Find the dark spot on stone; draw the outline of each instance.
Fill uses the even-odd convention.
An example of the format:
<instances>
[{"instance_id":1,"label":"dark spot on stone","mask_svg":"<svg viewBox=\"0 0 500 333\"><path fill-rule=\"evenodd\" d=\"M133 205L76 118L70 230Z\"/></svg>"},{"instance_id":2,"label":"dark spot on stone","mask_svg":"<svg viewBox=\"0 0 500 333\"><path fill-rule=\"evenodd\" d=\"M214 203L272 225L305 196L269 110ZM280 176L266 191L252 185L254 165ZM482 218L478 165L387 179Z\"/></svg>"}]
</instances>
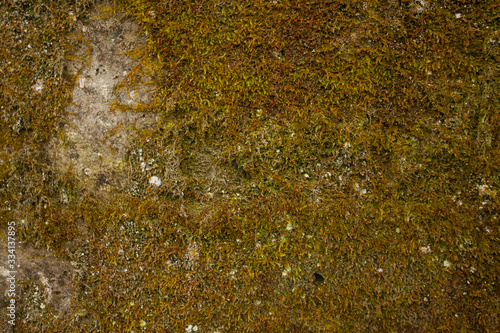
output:
<instances>
[{"instance_id":1,"label":"dark spot on stone","mask_svg":"<svg viewBox=\"0 0 500 333\"><path fill-rule=\"evenodd\" d=\"M320 274L316 272L314 274L314 283L316 284L320 284L324 282L324 277Z\"/></svg>"},{"instance_id":2,"label":"dark spot on stone","mask_svg":"<svg viewBox=\"0 0 500 333\"><path fill-rule=\"evenodd\" d=\"M98 174L97 177L96 181L97 185L101 186L107 184L109 184L109 181L106 174L101 172L101 173Z\"/></svg>"}]
</instances>

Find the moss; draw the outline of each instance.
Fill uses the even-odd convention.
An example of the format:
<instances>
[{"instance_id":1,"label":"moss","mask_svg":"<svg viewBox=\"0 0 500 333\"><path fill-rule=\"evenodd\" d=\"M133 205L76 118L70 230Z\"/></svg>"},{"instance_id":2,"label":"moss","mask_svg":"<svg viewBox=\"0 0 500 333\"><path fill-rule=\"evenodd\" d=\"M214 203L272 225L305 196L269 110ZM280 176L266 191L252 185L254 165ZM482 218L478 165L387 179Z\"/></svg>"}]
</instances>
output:
<instances>
[{"instance_id":1,"label":"moss","mask_svg":"<svg viewBox=\"0 0 500 333\"><path fill-rule=\"evenodd\" d=\"M3 217L11 219L29 215L34 226L24 230L24 238L52 246L75 236L75 218L84 220L89 229L89 243L82 247L81 273L74 281L81 290L75 310L81 314L77 322L66 319L46 324L48 331L77 326L85 331L161 330L182 331L192 323L204 331L418 331L494 331L498 326L498 199L499 181L498 56L498 7L492 3L452 1L346 1L305 3L300 1L172 1L116 0L112 8L131 15L149 35L148 46L136 54L154 78L156 89L154 102L143 107L163 118L155 130L146 132L134 151L141 149L145 160L155 159L151 170L143 174L138 157L130 152L128 162L138 189L103 202L89 194L71 199L71 204L60 212L59 192L76 193L70 175L54 175L35 147L55 133L71 88L57 76L65 41L71 22L55 20L52 38L57 51L47 56L47 89L38 94L29 89L36 77L28 57L18 64L23 74L6 76L2 84L4 104L2 129L3 161L14 166L2 173L2 200L18 206L30 195L35 204L23 212L3 210ZM6 28L2 33L5 55L19 47ZM164 186L156 189L146 186L151 171L164 176ZM42 17L46 20L64 10L50 7ZM22 177L32 181L18 198ZM12 29L23 24L11 16ZM22 43L34 43L36 35L30 35ZM325 280L315 284L317 274ZM46 103L56 108L37 107Z\"/></svg>"}]
</instances>

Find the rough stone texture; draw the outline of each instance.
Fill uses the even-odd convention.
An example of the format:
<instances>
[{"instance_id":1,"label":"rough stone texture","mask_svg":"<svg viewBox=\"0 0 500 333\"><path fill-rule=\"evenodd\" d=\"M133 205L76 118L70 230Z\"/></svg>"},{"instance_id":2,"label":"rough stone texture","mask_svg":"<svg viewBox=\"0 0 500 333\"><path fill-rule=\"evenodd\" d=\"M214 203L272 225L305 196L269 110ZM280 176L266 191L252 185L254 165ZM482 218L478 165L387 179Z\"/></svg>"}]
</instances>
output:
<instances>
[{"instance_id":1,"label":"rough stone texture","mask_svg":"<svg viewBox=\"0 0 500 333\"><path fill-rule=\"evenodd\" d=\"M60 124L61 132L47 146L52 165L63 173L70 169L79 177L81 186L87 190L104 195L127 188L127 177L124 167L124 158L135 135L132 128L145 129L154 126L157 120L156 115L151 113L111 111L110 107L113 102L134 106L140 103L147 103L151 96L150 88L145 84L135 86L128 91L124 89L115 93L115 86L126 79L134 81L149 79L144 75L135 74L134 69L138 62L124 54L140 45L144 45L146 41L137 24L119 16L106 19L99 18L95 12L88 20L78 23L78 28L74 35L82 37L86 44L73 56L84 60L73 60L66 63L64 75L69 78L78 75L73 93L73 103L67 108L68 122ZM47 311L54 316L71 316L75 291L71 283L74 275L78 273L78 263L54 257L51 252L38 249L18 242L16 246L15 258L16 262L16 319L36 321L39 316L47 316ZM0 242L0 314L0 332L10 332L15 329L7 323L8 287L7 277L11 275L8 261L7 234L5 229L0 231L4 241ZM80 222L78 239L65 244L72 253L87 237L84 220ZM40 90L44 88L40 81L32 89Z\"/></svg>"},{"instance_id":2,"label":"rough stone texture","mask_svg":"<svg viewBox=\"0 0 500 333\"><path fill-rule=\"evenodd\" d=\"M73 104L67 109L69 121L63 128L63 136L54 139L50 145L54 163L62 171L66 171L70 168L82 179L82 183L87 190L106 192L123 189L126 185L126 178L123 168L123 160L134 134L132 126L139 129L149 128L154 125L157 119L153 113L111 111L110 106L114 102L131 106L141 103L147 103L151 96L151 88L144 84L128 89L115 89L120 82L127 80L146 82L149 78L133 71L138 62L124 54L145 43L145 38L137 24L119 15L108 19L98 19L95 14L85 22L79 22L77 34L82 34L86 43L75 55L86 60L69 62L64 72L68 76L78 75L73 94Z\"/></svg>"},{"instance_id":3,"label":"rough stone texture","mask_svg":"<svg viewBox=\"0 0 500 333\"><path fill-rule=\"evenodd\" d=\"M49 309L53 315L61 316L69 313L74 292L71 282L74 272L74 267L70 262L57 258L50 252L36 249L29 245L18 242L16 237L15 260L15 269L8 268L8 251L7 242L0 241L0 289L2 293L0 297L0 314L2 318L0 328L1 332L13 332L13 327L6 322L8 305L10 300L7 277L14 276L15 280L16 319L26 319L26 311L32 318L42 313L43 309ZM6 230L0 231L2 238L8 240Z\"/></svg>"}]
</instances>

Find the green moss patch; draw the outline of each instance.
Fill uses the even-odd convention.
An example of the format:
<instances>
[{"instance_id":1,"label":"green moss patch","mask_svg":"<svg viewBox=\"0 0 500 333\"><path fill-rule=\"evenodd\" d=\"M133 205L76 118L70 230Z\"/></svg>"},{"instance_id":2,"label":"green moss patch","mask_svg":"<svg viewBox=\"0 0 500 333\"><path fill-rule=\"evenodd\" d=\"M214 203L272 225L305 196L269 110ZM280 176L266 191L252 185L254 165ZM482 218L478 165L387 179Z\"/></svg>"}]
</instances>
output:
<instances>
[{"instance_id":1,"label":"green moss patch","mask_svg":"<svg viewBox=\"0 0 500 333\"><path fill-rule=\"evenodd\" d=\"M57 133L57 124L69 97L71 84L57 79L56 53L46 70L54 72L40 93L30 88L38 78L28 63L20 63L26 76L8 74L13 65L4 65L2 116L3 163L12 167L2 173L2 198L24 209L3 210L3 217L13 220L29 214L32 227L22 231L25 239L47 245L59 244L60 253L76 262L79 272L74 281L79 290L73 316L43 322L47 331L80 329L86 331L198 331L203 332L288 331L495 331L499 326L499 234L498 207L500 144L498 75L499 65L498 7L491 2L435 1L171 1L118 0L99 10L110 15L121 11L141 24L149 43L135 53L143 70L151 74L155 89L151 102L132 109L155 113L161 119L154 129L137 129L138 138L126 157L132 187L102 201L94 194L77 195L73 176L50 173L50 165L34 147ZM30 35L20 41L2 30L5 56L36 40ZM52 35L55 50L62 45L72 25L66 20L59 27L64 33ZM31 177L24 193L31 193L32 203L17 195L23 180ZM61 245L69 239L77 243L78 252ZM83 238L77 235L78 222L88 228ZM23 25L14 16L8 19L14 30ZM70 194L64 206L58 198L62 190ZM163 181L159 187L148 182L154 175ZM59 7L43 14L48 17L68 8ZM28 61L28 50L15 55ZM116 112L126 107L115 103ZM40 108L46 102L54 108Z\"/></svg>"}]
</instances>

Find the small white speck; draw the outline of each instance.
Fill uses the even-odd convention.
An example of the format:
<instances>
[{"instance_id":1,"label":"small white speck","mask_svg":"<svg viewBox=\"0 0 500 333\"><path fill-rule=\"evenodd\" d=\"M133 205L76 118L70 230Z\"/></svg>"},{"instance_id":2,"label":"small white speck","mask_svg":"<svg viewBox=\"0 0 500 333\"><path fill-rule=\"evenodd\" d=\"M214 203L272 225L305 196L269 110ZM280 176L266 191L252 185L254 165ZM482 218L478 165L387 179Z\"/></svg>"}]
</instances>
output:
<instances>
[{"instance_id":1,"label":"small white speck","mask_svg":"<svg viewBox=\"0 0 500 333\"><path fill-rule=\"evenodd\" d=\"M480 185L478 186L479 194L482 196L486 194L488 194L492 191L489 190L489 186L487 185Z\"/></svg>"},{"instance_id":2,"label":"small white speck","mask_svg":"<svg viewBox=\"0 0 500 333\"><path fill-rule=\"evenodd\" d=\"M162 184L162 180L156 176L152 176L151 178L150 176L149 183L152 185L154 185L158 187Z\"/></svg>"},{"instance_id":3,"label":"small white speck","mask_svg":"<svg viewBox=\"0 0 500 333\"><path fill-rule=\"evenodd\" d=\"M450 262L447 260L446 259L443 263L443 266L447 268L450 268L451 266L451 262Z\"/></svg>"},{"instance_id":4,"label":"small white speck","mask_svg":"<svg viewBox=\"0 0 500 333\"><path fill-rule=\"evenodd\" d=\"M430 246L422 246L421 248L420 246L420 251L424 254L426 254L431 253L431 249Z\"/></svg>"},{"instance_id":5,"label":"small white speck","mask_svg":"<svg viewBox=\"0 0 500 333\"><path fill-rule=\"evenodd\" d=\"M459 19L460 17L461 19L461 13L456 13L455 16L455 18Z\"/></svg>"},{"instance_id":6,"label":"small white speck","mask_svg":"<svg viewBox=\"0 0 500 333\"><path fill-rule=\"evenodd\" d=\"M382 268L378 268L377 271L379 273L383 273L383 269Z\"/></svg>"}]
</instances>

